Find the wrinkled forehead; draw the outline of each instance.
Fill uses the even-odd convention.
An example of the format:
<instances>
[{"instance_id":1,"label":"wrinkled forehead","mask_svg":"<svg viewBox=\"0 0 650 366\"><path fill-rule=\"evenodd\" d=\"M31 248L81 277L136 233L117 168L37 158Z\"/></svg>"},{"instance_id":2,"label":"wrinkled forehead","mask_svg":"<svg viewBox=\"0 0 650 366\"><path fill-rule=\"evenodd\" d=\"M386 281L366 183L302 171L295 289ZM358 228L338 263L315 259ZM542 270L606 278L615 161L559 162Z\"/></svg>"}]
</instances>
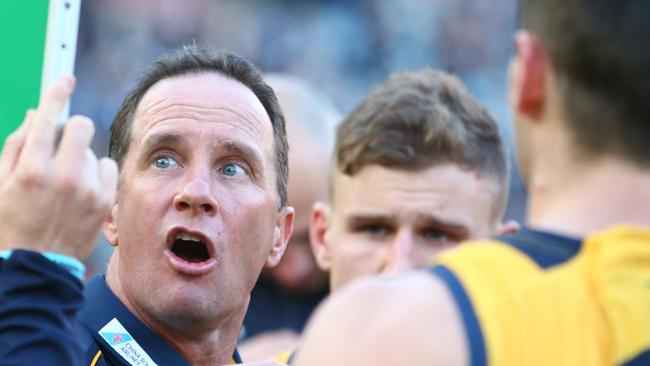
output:
<instances>
[{"instance_id":1,"label":"wrinkled forehead","mask_svg":"<svg viewBox=\"0 0 650 366\"><path fill-rule=\"evenodd\" d=\"M251 137L260 138L273 137L273 128L269 117L264 107L252 90L238 81L216 72L205 72L197 74L188 74L162 79L155 84L145 93L136 110L134 118L133 133L137 135L153 128L156 124L177 119L188 119L200 121L230 123L244 129Z\"/></svg>"},{"instance_id":2,"label":"wrinkled forehead","mask_svg":"<svg viewBox=\"0 0 650 366\"><path fill-rule=\"evenodd\" d=\"M434 213L441 217L445 216L448 220L463 224L470 228L475 225L471 222L482 222L491 220L493 208L498 199L494 187L494 182L472 170L465 170L454 164L442 164L415 171L388 168L378 165L368 165L352 176L336 171L333 181L335 187L332 201L335 211L343 213L356 210L387 213L410 216L414 213L426 215Z\"/></svg>"}]
</instances>

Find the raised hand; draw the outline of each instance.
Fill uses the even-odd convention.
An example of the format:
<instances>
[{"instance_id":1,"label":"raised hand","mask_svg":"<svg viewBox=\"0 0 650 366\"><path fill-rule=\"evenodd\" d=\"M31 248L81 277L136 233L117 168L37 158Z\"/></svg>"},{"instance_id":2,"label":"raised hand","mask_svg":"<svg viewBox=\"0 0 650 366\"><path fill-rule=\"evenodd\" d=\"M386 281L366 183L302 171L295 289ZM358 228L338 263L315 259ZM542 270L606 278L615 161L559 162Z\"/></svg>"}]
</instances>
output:
<instances>
[{"instance_id":1,"label":"raised hand","mask_svg":"<svg viewBox=\"0 0 650 366\"><path fill-rule=\"evenodd\" d=\"M21 248L42 252L55 252L83 259L89 254L115 199L118 176L116 163L107 157L99 160L89 148L94 132L94 126L91 120L82 116L73 116L66 122L59 146L55 147L57 122L66 102L70 98L76 81L71 76L64 76L51 86L44 95L37 109L28 111L23 124L6 139L0 161L0 250Z\"/></svg>"}]
</instances>

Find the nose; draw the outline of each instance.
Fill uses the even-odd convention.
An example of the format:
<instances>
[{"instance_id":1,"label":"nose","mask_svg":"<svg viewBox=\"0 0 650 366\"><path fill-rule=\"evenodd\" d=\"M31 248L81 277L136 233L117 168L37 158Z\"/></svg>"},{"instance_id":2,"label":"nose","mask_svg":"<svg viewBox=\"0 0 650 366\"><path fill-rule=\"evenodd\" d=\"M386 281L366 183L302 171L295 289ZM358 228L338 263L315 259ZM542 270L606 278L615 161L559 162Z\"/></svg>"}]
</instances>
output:
<instances>
[{"instance_id":1,"label":"nose","mask_svg":"<svg viewBox=\"0 0 650 366\"><path fill-rule=\"evenodd\" d=\"M204 177L195 174L188 179L183 186L181 191L174 197L173 202L175 208L180 211L190 211L195 214L199 214L204 213L210 216L216 215L218 206L215 199L211 193L209 181Z\"/></svg>"},{"instance_id":2,"label":"nose","mask_svg":"<svg viewBox=\"0 0 650 366\"><path fill-rule=\"evenodd\" d=\"M414 236L409 230L402 230L397 232L397 233L386 249L387 249L386 262L381 274L385 276L392 276L412 270L415 266L412 257L415 243L414 242Z\"/></svg>"}]
</instances>

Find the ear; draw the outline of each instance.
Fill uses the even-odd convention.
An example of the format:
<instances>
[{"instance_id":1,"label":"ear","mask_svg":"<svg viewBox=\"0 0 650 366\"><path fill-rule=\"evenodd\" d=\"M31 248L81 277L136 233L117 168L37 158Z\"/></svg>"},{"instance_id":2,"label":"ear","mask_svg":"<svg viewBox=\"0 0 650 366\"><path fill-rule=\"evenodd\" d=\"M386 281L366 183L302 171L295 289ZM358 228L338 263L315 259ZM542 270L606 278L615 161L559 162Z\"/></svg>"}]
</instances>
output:
<instances>
[{"instance_id":1,"label":"ear","mask_svg":"<svg viewBox=\"0 0 650 366\"><path fill-rule=\"evenodd\" d=\"M511 61L509 69L509 97L511 105L515 108L517 112L533 120L538 120L542 114L547 93L546 86L547 71L550 70L549 60L547 54L540 41L532 34L526 31L520 31L515 35L515 40L517 52L515 58Z\"/></svg>"},{"instance_id":2,"label":"ear","mask_svg":"<svg viewBox=\"0 0 650 366\"><path fill-rule=\"evenodd\" d=\"M329 227L329 223L331 212L331 208L326 203L318 201L313 205L310 220L310 243L313 255L315 256L316 262L320 269L324 271L329 271L331 268L331 257L329 248L326 242L326 235Z\"/></svg>"},{"instance_id":3,"label":"ear","mask_svg":"<svg viewBox=\"0 0 650 366\"><path fill-rule=\"evenodd\" d=\"M103 232L107 240L110 245L116 247L118 244L118 237L116 219L117 221L118 206L117 201L113 206L109 215L104 223L103 228Z\"/></svg>"},{"instance_id":4,"label":"ear","mask_svg":"<svg viewBox=\"0 0 650 366\"><path fill-rule=\"evenodd\" d=\"M294 208L292 207L286 206L281 209L274 231L273 244L267 258L265 265L266 268L271 268L276 266L280 261L290 239L293 229L293 225L295 214Z\"/></svg>"},{"instance_id":5,"label":"ear","mask_svg":"<svg viewBox=\"0 0 650 366\"><path fill-rule=\"evenodd\" d=\"M497 236L500 236L513 234L517 232L521 229L521 225L515 220L509 220L505 222L500 224L498 229L497 232Z\"/></svg>"}]
</instances>

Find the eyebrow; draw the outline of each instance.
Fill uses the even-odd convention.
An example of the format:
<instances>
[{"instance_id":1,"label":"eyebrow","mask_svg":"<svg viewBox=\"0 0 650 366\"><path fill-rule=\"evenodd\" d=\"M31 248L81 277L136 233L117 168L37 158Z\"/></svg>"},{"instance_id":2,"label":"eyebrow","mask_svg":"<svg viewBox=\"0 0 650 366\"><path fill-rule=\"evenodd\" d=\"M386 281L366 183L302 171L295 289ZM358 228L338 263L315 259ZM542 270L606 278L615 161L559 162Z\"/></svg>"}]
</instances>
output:
<instances>
[{"instance_id":1,"label":"eyebrow","mask_svg":"<svg viewBox=\"0 0 650 366\"><path fill-rule=\"evenodd\" d=\"M396 218L392 215L387 215L376 213L354 213L346 217L346 222L353 225L358 224L370 223L370 222L374 223L378 222L387 223L395 222Z\"/></svg>"},{"instance_id":2,"label":"eyebrow","mask_svg":"<svg viewBox=\"0 0 650 366\"><path fill-rule=\"evenodd\" d=\"M444 219L436 215L429 214L425 215L419 215L417 220L418 224L424 227L431 227L442 228L452 232L459 237L465 239L469 238L470 232L469 226L459 221Z\"/></svg>"},{"instance_id":3,"label":"eyebrow","mask_svg":"<svg viewBox=\"0 0 650 366\"><path fill-rule=\"evenodd\" d=\"M161 132L146 137L143 143L143 151L148 151L156 147L163 145L191 145L190 140L186 137L178 134L166 132ZM257 160L261 160L256 151L252 148L246 145L230 140L227 140L219 142L212 145L211 150L222 150L234 154Z\"/></svg>"},{"instance_id":4,"label":"eyebrow","mask_svg":"<svg viewBox=\"0 0 650 366\"><path fill-rule=\"evenodd\" d=\"M163 145L186 145L190 144L189 140L185 137L177 134L164 132L165 133L159 133L148 136L143 143L143 151L148 151L155 147Z\"/></svg>"},{"instance_id":5,"label":"eyebrow","mask_svg":"<svg viewBox=\"0 0 650 366\"><path fill-rule=\"evenodd\" d=\"M214 144L213 148L224 150L228 152L233 154L242 156L246 158L246 160L254 160L255 163L259 162L263 159L259 155L254 149L249 146L242 144L236 142L231 140L227 140Z\"/></svg>"},{"instance_id":6,"label":"eyebrow","mask_svg":"<svg viewBox=\"0 0 650 366\"><path fill-rule=\"evenodd\" d=\"M469 237L470 231L466 224L456 221L445 219L442 218L433 214L418 214L416 220L417 226L424 227L436 227L451 231L460 236ZM369 213L355 213L347 216L346 221L349 225L357 225L369 223L381 223L390 224L398 222L396 215L389 215L378 213Z\"/></svg>"}]
</instances>

